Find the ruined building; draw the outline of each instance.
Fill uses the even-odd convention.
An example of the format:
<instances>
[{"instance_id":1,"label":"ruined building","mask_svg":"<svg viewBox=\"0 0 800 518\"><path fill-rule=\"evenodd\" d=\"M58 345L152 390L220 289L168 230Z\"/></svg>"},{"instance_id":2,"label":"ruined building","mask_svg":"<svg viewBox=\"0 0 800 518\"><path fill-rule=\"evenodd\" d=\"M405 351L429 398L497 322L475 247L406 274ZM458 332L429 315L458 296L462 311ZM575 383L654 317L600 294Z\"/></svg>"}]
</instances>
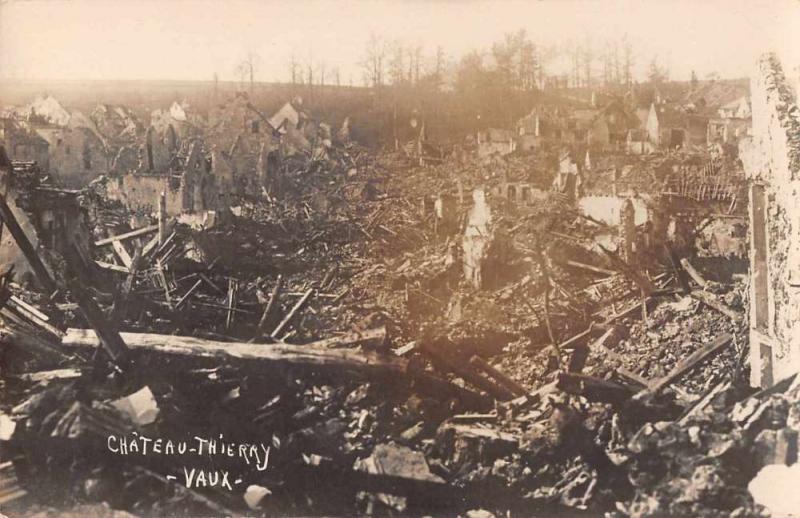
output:
<instances>
[{"instance_id":1,"label":"ruined building","mask_svg":"<svg viewBox=\"0 0 800 518\"><path fill-rule=\"evenodd\" d=\"M753 131L752 138L740 142L740 154L749 183L750 251L750 343L751 385L766 387L800 370L800 204L800 118L795 95L788 83L776 55L768 54L760 60L758 69L751 82Z\"/></svg>"},{"instance_id":2,"label":"ruined building","mask_svg":"<svg viewBox=\"0 0 800 518\"><path fill-rule=\"evenodd\" d=\"M151 138L146 141L144 150L145 160L138 170L109 178L106 184L106 194L110 200L117 200L132 209L155 213L158 207L161 193L165 193L167 214L173 216L188 213L225 209L228 205L228 196L232 190L233 180L233 168L225 157L215 149L207 150L202 140L194 139L183 142L181 148L173 151L171 156L165 155L170 149L161 150L162 142L154 137L152 131L147 131Z\"/></svg>"},{"instance_id":3,"label":"ruined building","mask_svg":"<svg viewBox=\"0 0 800 518\"><path fill-rule=\"evenodd\" d=\"M263 186L267 188L269 184L268 178L276 171L279 161L279 142L275 128L267 117L263 114L250 102L246 93L240 92L227 101L216 106L212 111L209 118L209 127L205 139L221 153L226 154L237 176L234 182L238 191L247 190L247 186Z\"/></svg>"},{"instance_id":4,"label":"ruined building","mask_svg":"<svg viewBox=\"0 0 800 518\"><path fill-rule=\"evenodd\" d=\"M18 121L10 118L0 118L0 143L4 144L7 153L12 160L27 161L32 161L37 163L41 168L46 169L49 167L49 144L44 138L22 126Z\"/></svg>"}]
</instances>

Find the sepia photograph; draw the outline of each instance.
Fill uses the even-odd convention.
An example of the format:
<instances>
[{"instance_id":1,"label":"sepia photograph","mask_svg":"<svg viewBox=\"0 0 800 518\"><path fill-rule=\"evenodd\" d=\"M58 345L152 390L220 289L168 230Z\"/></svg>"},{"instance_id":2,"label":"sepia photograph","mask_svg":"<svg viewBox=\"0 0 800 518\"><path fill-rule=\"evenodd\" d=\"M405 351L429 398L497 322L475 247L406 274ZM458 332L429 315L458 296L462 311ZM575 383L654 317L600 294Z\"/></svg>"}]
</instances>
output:
<instances>
[{"instance_id":1,"label":"sepia photograph","mask_svg":"<svg viewBox=\"0 0 800 518\"><path fill-rule=\"evenodd\" d=\"M781 0L0 0L0 518L425 517L483 518L800 517L800 2Z\"/></svg>"}]
</instances>

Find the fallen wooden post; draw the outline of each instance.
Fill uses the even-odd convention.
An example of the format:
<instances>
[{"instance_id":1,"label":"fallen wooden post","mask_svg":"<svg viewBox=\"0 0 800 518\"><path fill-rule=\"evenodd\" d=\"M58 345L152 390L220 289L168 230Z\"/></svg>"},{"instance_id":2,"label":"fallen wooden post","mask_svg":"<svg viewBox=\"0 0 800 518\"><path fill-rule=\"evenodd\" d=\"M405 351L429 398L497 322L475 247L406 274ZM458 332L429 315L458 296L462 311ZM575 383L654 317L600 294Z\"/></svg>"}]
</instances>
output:
<instances>
[{"instance_id":1,"label":"fallen wooden post","mask_svg":"<svg viewBox=\"0 0 800 518\"><path fill-rule=\"evenodd\" d=\"M256 331L251 342L254 342L260 339L265 331L271 315L277 305L280 294L280 291L282 287L283 278L281 274L279 274L276 280L275 286L274 286L257 327Z\"/></svg>"},{"instance_id":2,"label":"fallen wooden post","mask_svg":"<svg viewBox=\"0 0 800 518\"><path fill-rule=\"evenodd\" d=\"M508 389L492 380L483 376L473 367L467 363L449 358L436 347L432 345L422 342L419 349L429 356L439 367L450 371L475 387L480 389L496 399L503 401L514 399L514 394Z\"/></svg>"},{"instance_id":3,"label":"fallen wooden post","mask_svg":"<svg viewBox=\"0 0 800 518\"><path fill-rule=\"evenodd\" d=\"M527 389L508 376L504 373L500 371L478 356L473 356L470 361L471 364L495 380L499 384L511 392L513 395L517 397L525 395L528 391Z\"/></svg>"},{"instance_id":4,"label":"fallen wooden post","mask_svg":"<svg viewBox=\"0 0 800 518\"><path fill-rule=\"evenodd\" d=\"M119 273L129 274L130 272L129 268L123 267L125 266L120 266L115 264L102 261L95 261L95 263L98 267Z\"/></svg>"},{"instance_id":5,"label":"fallen wooden post","mask_svg":"<svg viewBox=\"0 0 800 518\"><path fill-rule=\"evenodd\" d=\"M614 267L618 269L620 273L627 277L639 287L645 297L649 295L655 288L652 283L647 277L636 270L622 259L615 253L609 250L600 244L596 244L606 255L611 261Z\"/></svg>"},{"instance_id":6,"label":"fallen wooden post","mask_svg":"<svg viewBox=\"0 0 800 518\"><path fill-rule=\"evenodd\" d=\"M127 307L130 295L133 290L134 283L140 267L142 258L142 248L137 246L129 268L129 272L124 282L120 291L115 299L111 310L110 319L116 323L123 319L127 312Z\"/></svg>"},{"instance_id":7,"label":"fallen wooden post","mask_svg":"<svg viewBox=\"0 0 800 518\"><path fill-rule=\"evenodd\" d=\"M157 231L160 227L157 225L151 225L120 234L115 236L111 236L97 241L93 244L97 247L102 246L116 242L122 241L141 236Z\"/></svg>"},{"instance_id":8,"label":"fallen wooden post","mask_svg":"<svg viewBox=\"0 0 800 518\"><path fill-rule=\"evenodd\" d=\"M688 294L691 290L684 268L681 267L681 263L676 252L669 244L665 243L664 247L666 251L676 279L680 285L683 293Z\"/></svg>"},{"instance_id":9,"label":"fallen wooden post","mask_svg":"<svg viewBox=\"0 0 800 518\"><path fill-rule=\"evenodd\" d=\"M228 295L226 322L226 329L230 329L235 317L234 309L236 309L238 294L238 280L233 277L229 278Z\"/></svg>"},{"instance_id":10,"label":"fallen wooden post","mask_svg":"<svg viewBox=\"0 0 800 518\"><path fill-rule=\"evenodd\" d=\"M558 345L559 350L566 348L574 347L574 344L588 337L597 330L602 330L617 320L631 314L642 307L642 305L647 303L651 299L647 299L643 301L640 301L621 311L609 317L604 321L600 323L594 323L590 325L590 327Z\"/></svg>"},{"instance_id":11,"label":"fallen wooden post","mask_svg":"<svg viewBox=\"0 0 800 518\"><path fill-rule=\"evenodd\" d=\"M203 282L203 279L198 279L192 287L188 290L184 296L180 298L176 304L175 303L174 309L179 309L183 304L192 294ZM229 309L230 312L230 308Z\"/></svg>"},{"instance_id":12,"label":"fallen wooden post","mask_svg":"<svg viewBox=\"0 0 800 518\"><path fill-rule=\"evenodd\" d=\"M274 339L279 339L280 335L284 332L295 317L304 307L314 292L314 288L309 288L295 305L273 331L270 336Z\"/></svg>"},{"instance_id":13,"label":"fallen wooden post","mask_svg":"<svg viewBox=\"0 0 800 518\"><path fill-rule=\"evenodd\" d=\"M617 403L627 400L632 395L632 391L626 387L607 380L581 374L574 373L560 372L558 375L558 382L557 387L565 392L576 395L583 396L592 401L598 401L612 403Z\"/></svg>"},{"instance_id":14,"label":"fallen wooden post","mask_svg":"<svg viewBox=\"0 0 800 518\"><path fill-rule=\"evenodd\" d=\"M124 245L118 241L112 242L112 246L115 252L125 267L126 267L130 270L133 260Z\"/></svg>"},{"instance_id":15,"label":"fallen wooden post","mask_svg":"<svg viewBox=\"0 0 800 518\"><path fill-rule=\"evenodd\" d=\"M74 280L68 282L68 287L70 292L77 302L84 317L96 332L96 335L100 337L97 345L102 345L108 353L111 359L116 362L121 364L127 361L128 349L123 338L120 337L120 333L107 321L105 316L100 308L89 292L82 283Z\"/></svg>"},{"instance_id":16,"label":"fallen wooden post","mask_svg":"<svg viewBox=\"0 0 800 518\"><path fill-rule=\"evenodd\" d=\"M37 279L49 296L56 291L57 286L50 273L41 260L31 242L25 234L18 222L11 209L4 198L0 197L0 219L7 227L19 248L32 268Z\"/></svg>"},{"instance_id":17,"label":"fallen wooden post","mask_svg":"<svg viewBox=\"0 0 800 518\"><path fill-rule=\"evenodd\" d=\"M650 382L647 388L636 394L637 399L656 393L668 385L678 380L701 363L720 351L732 341L733 337L731 334L724 334L701 348L682 360L665 376L657 380Z\"/></svg>"},{"instance_id":18,"label":"fallen wooden post","mask_svg":"<svg viewBox=\"0 0 800 518\"><path fill-rule=\"evenodd\" d=\"M708 283L685 257L684 259L680 259L680 263L683 268L698 285L702 288L706 288Z\"/></svg>"},{"instance_id":19,"label":"fallen wooden post","mask_svg":"<svg viewBox=\"0 0 800 518\"><path fill-rule=\"evenodd\" d=\"M29 304L15 296L11 295L9 298L9 302L17 305L21 308L30 313L39 319L46 322L50 320L49 316L42 312L37 308Z\"/></svg>"},{"instance_id":20,"label":"fallen wooden post","mask_svg":"<svg viewBox=\"0 0 800 518\"><path fill-rule=\"evenodd\" d=\"M199 272L198 274L201 279L205 282L220 295L224 294L225 293L203 272Z\"/></svg>"},{"instance_id":21,"label":"fallen wooden post","mask_svg":"<svg viewBox=\"0 0 800 518\"><path fill-rule=\"evenodd\" d=\"M743 314L739 312L721 302L713 295L707 292L699 290L696 290L691 293L692 297L713 309L721 313L734 321L739 321Z\"/></svg>"},{"instance_id":22,"label":"fallen wooden post","mask_svg":"<svg viewBox=\"0 0 800 518\"><path fill-rule=\"evenodd\" d=\"M0 309L0 344L10 346L34 355L59 362L67 361L70 358L57 347L58 342L53 340L55 338L59 339L63 336L63 332L57 337L53 335L45 337L40 333L36 332L33 325L7 307Z\"/></svg>"},{"instance_id":23,"label":"fallen wooden post","mask_svg":"<svg viewBox=\"0 0 800 518\"><path fill-rule=\"evenodd\" d=\"M565 264L572 267L581 269L604 275L616 275L618 272L611 270L571 260L566 260Z\"/></svg>"},{"instance_id":24,"label":"fallen wooden post","mask_svg":"<svg viewBox=\"0 0 800 518\"><path fill-rule=\"evenodd\" d=\"M385 335L385 327L362 333L353 333L302 345L274 344L215 341L185 336L122 332L121 336L130 349L161 353L216 358L261 361L269 363L299 365L313 368L352 369L367 373L386 375L407 373L408 361L393 355L384 355L368 351L361 351L350 348L332 348L334 344L338 346L353 346ZM68 328L61 344L67 347L90 348L97 346L100 342L96 332L90 329Z\"/></svg>"},{"instance_id":25,"label":"fallen wooden post","mask_svg":"<svg viewBox=\"0 0 800 518\"><path fill-rule=\"evenodd\" d=\"M158 215L157 213L158 223L158 230L159 242L163 244L167 236L166 235L166 193L162 191L159 196Z\"/></svg>"},{"instance_id":26,"label":"fallen wooden post","mask_svg":"<svg viewBox=\"0 0 800 518\"><path fill-rule=\"evenodd\" d=\"M63 336L63 332L49 323L49 317L23 301L12 295L7 302L9 310L14 311L32 324L53 335L59 338Z\"/></svg>"},{"instance_id":27,"label":"fallen wooden post","mask_svg":"<svg viewBox=\"0 0 800 518\"><path fill-rule=\"evenodd\" d=\"M149 255L159 244L159 239L160 235L156 234L146 243L143 249L142 255L145 257Z\"/></svg>"},{"instance_id":28,"label":"fallen wooden post","mask_svg":"<svg viewBox=\"0 0 800 518\"><path fill-rule=\"evenodd\" d=\"M74 243L65 251L65 258L69 268L75 276L67 278L67 286L71 294L79 306L81 312L86 320L100 338L100 342L108 353L110 358L119 365L127 364L128 349L115 326L108 320L88 289L89 285L87 267L76 244Z\"/></svg>"}]
</instances>

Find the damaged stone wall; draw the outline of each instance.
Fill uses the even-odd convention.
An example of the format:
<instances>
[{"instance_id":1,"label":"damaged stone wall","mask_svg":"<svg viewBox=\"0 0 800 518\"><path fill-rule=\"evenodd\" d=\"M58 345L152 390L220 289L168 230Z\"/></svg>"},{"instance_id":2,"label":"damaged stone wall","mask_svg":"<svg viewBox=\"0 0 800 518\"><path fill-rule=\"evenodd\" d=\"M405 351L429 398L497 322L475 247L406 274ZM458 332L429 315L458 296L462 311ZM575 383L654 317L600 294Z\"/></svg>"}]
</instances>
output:
<instances>
[{"instance_id":1,"label":"damaged stone wall","mask_svg":"<svg viewBox=\"0 0 800 518\"><path fill-rule=\"evenodd\" d=\"M184 192L180 184L172 181L170 176L157 174L152 175L132 174L127 174L114 178L110 178L106 186L107 199L119 201L132 210L142 210L156 212L161 191L166 194L166 204L167 214L171 216L179 214L183 211Z\"/></svg>"},{"instance_id":2,"label":"damaged stone wall","mask_svg":"<svg viewBox=\"0 0 800 518\"><path fill-rule=\"evenodd\" d=\"M753 117L753 137L740 143L740 154L750 186L749 206L750 226L749 232L751 281L750 286L750 340L751 386L767 387L800 369L800 204L800 120L795 97L784 75L780 62L774 54L767 54L759 60L758 69L751 82Z\"/></svg>"}]
</instances>

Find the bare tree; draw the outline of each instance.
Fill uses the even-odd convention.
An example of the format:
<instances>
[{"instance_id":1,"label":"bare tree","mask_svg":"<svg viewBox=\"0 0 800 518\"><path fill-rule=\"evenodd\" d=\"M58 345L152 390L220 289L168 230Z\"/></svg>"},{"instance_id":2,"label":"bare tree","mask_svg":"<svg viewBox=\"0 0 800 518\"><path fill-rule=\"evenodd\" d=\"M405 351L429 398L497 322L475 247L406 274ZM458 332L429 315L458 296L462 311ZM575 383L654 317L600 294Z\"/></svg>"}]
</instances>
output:
<instances>
[{"instance_id":1,"label":"bare tree","mask_svg":"<svg viewBox=\"0 0 800 518\"><path fill-rule=\"evenodd\" d=\"M583 51L581 55L583 68L584 81L587 88L591 88L593 82L592 71L592 67L595 56L594 55L593 46L591 41L587 39L583 47Z\"/></svg>"},{"instance_id":2,"label":"bare tree","mask_svg":"<svg viewBox=\"0 0 800 518\"><path fill-rule=\"evenodd\" d=\"M372 33L368 40L364 57L360 64L364 71L364 77L366 85L378 88L384 84L385 69L386 65L387 45L384 39Z\"/></svg>"},{"instance_id":3,"label":"bare tree","mask_svg":"<svg viewBox=\"0 0 800 518\"><path fill-rule=\"evenodd\" d=\"M443 47L439 45L436 49L434 57L433 74L433 83L436 90L440 89L444 82L445 69L446 65L446 56Z\"/></svg>"},{"instance_id":4,"label":"bare tree","mask_svg":"<svg viewBox=\"0 0 800 518\"><path fill-rule=\"evenodd\" d=\"M255 69L260 62L260 58L256 53L249 51L246 56L237 67L236 71L240 78L240 83L242 87L245 80L249 75L250 90L251 94L253 92Z\"/></svg>"},{"instance_id":5,"label":"bare tree","mask_svg":"<svg viewBox=\"0 0 800 518\"><path fill-rule=\"evenodd\" d=\"M291 78L291 82L293 85L297 84L298 75L302 75L299 62L298 62L294 51L292 51L289 60L288 64Z\"/></svg>"},{"instance_id":6,"label":"bare tree","mask_svg":"<svg viewBox=\"0 0 800 518\"><path fill-rule=\"evenodd\" d=\"M623 55L623 80L626 87L629 87L632 83L632 70L634 62L633 59L633 53L632 46L628 39L627 34L625 34L622 39Z\"/></svg>"},{"instance_id":7,"label":"bare tree","mask_svg":"<svg viewBox=\"0 0 800 518\"><path fill-rule=\"evenodd\" d=\"M658 58L658 55L654 55L649 65L648 72L648 80L655 84L660 84L667 80L669 76L669 72L666 66L661 65Z\"/></svg>"},{"instance_id":8,"label":"bare tree","mask_svg":"<svg viewBox=\"0 0 800 518\"><path fill-rule=\"evenodd\" d=\"M414 57L414 79L413 83L418 84L420 79L420 75L421 65L423 50L421 45L415 46L413 51Z\"/></svg>"},{"instance_id":9,"label":"bare tree","mask_svg":"<svg viewBox=\"0 0 800 518\"><path fill-rule=\"evenodd\" d=\"M581 76L580 69L582 50L578 43L574 43L571 52L572 62L573 84L574 87L579 87L581 83Z\"/></svg>"},{"instance_id":10,"label":"bare tree","mask_svg":"<svg viewBox=\"0 0 800 518\"><path fill-rule=\"evenodd\" d=\"M397 40L391 44L390 49L389 72L389 76L390 80L393 85L399 85L405 81L405 50L401 41Z\"/></svg>"}]
</instances>

